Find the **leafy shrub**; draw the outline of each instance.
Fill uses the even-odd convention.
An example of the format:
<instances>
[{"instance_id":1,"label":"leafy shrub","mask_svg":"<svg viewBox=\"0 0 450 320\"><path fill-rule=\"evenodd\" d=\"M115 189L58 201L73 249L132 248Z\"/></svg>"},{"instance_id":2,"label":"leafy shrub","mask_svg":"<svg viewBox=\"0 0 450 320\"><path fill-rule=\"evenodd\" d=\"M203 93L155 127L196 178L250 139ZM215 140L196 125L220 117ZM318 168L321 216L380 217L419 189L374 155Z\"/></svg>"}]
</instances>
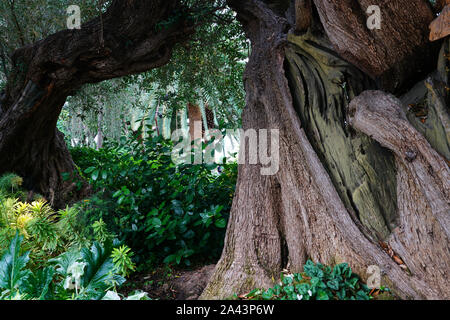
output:
<instances>
[{"instance_id":1,"label":"leafy shrub","mask_svg":"<svg viewBox=\"0 0 450 320\"><path fill-rule=\"evenodd\" d=\"M66 251L71 247L80 249L90 246L95 240L102 245L113 241L116 236L107 230L106 225L101 219L90 224L85 214L76 207L68 207L64 210L56 212L46 203L45 199L36 200L31 203L22 202L13 198L0 198L0 252L6 249L15 236L16 231L24 237L21 243L23 249L29 252L28 266L32 271L46 264L48 260L57 256ZM133 254L128 247L122 246L120 259L114 263L119 272L127 275L134 270L133 265L127 262ZM11 177L19 181L14 175L0 176L0 181L10 181ZM21 189L5 192L4 196L9 197L14 194L10 192L21 192ZM5 187L10 191L10 184Z\"/></svg>"},{"instance_id":2,"label":"leafy shrub","mask_svg":"<svg viewBox=\"0 0 450 320\"><path fill-rule=\"evenodd\" d=\"M180 263L191 264L191 258L207 257L212 259L219 257L223 244L224 234L236 182L237 170L236 164L223 164L224 173L220 175L213 172L217 165L175 165L171 158L172 142L158 138L148 138L145 142L134 141L108 145L99 151L79 148L71 150L73 157L82 172L99 193L83 204L83 208L91 221L102 219L111 231L131 247L136 254L136 261L146 260L152 263Z\"/></svg>"},{"instance_id":3,"label":"leafy shrub","mask_svg":"<svg viewBox=\"0 0 450 320\"><path fill-rule=\"evenodd\" d=\"M9 247L0 260L0 299L18 299L22 300L29 299L50 300L54 299L63 300L71 299L82 300L98 300L104 298L107 294L111 295L116 287L124 283L125 279L117 272L118 268L114 263L112 257L113 247L111 242L102 245L95 241L90 248L77 249L73 248L54 259L49 260L49 265L33 272L26 267L30 260L29 251L21 254L21 246L23 239L18 230ZM145 298L145 294L138 297Z\"/></svg>"},{"instance_id":4,"label":"leafy shrub","mask_svg":"<svg viewBox=\"0 0 450 320\"><path fill-rule=\"evenodd\" d=\"M20 201L28 201L45 200L41 195L33 193L31 199L27 199L27 192L22 188L23 182L23 178L15 174L11 173L6 173L0 177L0 202L2 202L8 198L18 199Z\"/></svg>"},{"instance_id":5,"label":"leafy shrub","mask_svg":"<svg viewBox=\"0 0 450 320\"><path fill-rule=\"evenodd\" d=\"M16 229L25 237L24 246L29 250L34 264L38 265L60 251L65 249L58 225L54 220L55 212L42 200L35 201L31 203L26 203L18 201L17 199L8 198L0 201L0 235L0 250L4 249L14 236Z\"/></svg>"},{"instance_id":6,"label":"leafy shrub","mask_svg":"<svg viewBox=\"0 0 450 320\"><path fill-rule=\"evenodd\" d=\"M360 279L358 275L354 274L349 266L345 263L337 265L332 269L330 266L325 266L319 263L315 264L312 261L308 260L304 267L304 272L295 274L281 274L281 282L268 290L256 289L247 294L242 298L253 300L367 300L371 299L370 290Z\"/></svg>"}]
</instances>

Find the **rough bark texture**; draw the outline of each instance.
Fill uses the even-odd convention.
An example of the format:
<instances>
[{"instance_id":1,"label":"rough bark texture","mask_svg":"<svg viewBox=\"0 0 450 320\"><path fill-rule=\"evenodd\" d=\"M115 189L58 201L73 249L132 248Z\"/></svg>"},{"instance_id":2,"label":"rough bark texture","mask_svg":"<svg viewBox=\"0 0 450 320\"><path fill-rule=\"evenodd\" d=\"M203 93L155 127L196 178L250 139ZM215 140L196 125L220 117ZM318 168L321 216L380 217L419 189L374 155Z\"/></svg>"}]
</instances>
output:
<instances>
[{"instance_id":1,"label":"rough bark texture","mask_svg":"<svg viewBox=\"0 0 450 320\"><path fill-rule=\"evenodd\" d=\"M306 34L298 36L288 35L292 26L271 1L228 1L237 12L252 43L252 54L245 73L247 104L243 117L244 129L280 129L280 170L275 176L261 176L259 165L240 165L237 188L226 237L225 249L202 298L223 298L258 287L271 287L284 267L298 273L307 259L328 264L348 262L353 270L365 278L368 265L378 265L382 271L382 282L403 298L450 298L448 274L449 266L448 237L448 170L444 161L412 126L402 121L405 131L397 132L399 141L410 142L403 134L412 134L415 148L411 164L400 146L387 144L383 136L372 136L355 118L363 109L372 110L365 94L352 104L353 118L347 117L350 99L374 85L366 76L334 53L336 51L375 78L380 77L384 90L394 90L405 85L405 79L419 81L422 72L431 72L430 63L425 61L420 53L427 49L427 27L433 16L425 1L370 1L390 8L384 18L386 31L366 32L362 14L364 1L314 1L325 29L315 20ZM383 110L396 110L394 115L383 113L380 117L392 133L388 120L391 116L400 119L400 102L382 99ZM386 239L404 264L400 266L384 249L380 239ZM370 212L356 214L354 209L365 205ZM353 131L347 127L350 123L369 137ZM412 65L416 66L414 74L405 68ZM432 163L432 168L426 176L421 175ZM346 32L350 27L357 32ZM364 204L365 198L371 205ZM388 73L395 81L391 82Z\"/></svg>"},{"instance_id":2,"label":"rough bark texture","mask_svg":"<svg viewBox=\"0 0 450 320\"><path fill-rule=\"evenodd\" d=\"M448 245L450 233L450 170L445 159L436 152L422 135L410 124L403 111L401 101L391 95L378 91L367 91L353 100L350 106L350 122L352 126L375 139L395 154L398 172L397 181L399 226L390 236L389 243L392 248L405 262L409 270L414 276L425 280L429 286L439 292L446 293L441 297L449 298L450 249Z\"/></svg>"},{"instance_id":3,"label":"rough bark texture","mask_svg":"<svg viewBox=\"0 0 450 320\"><path fill-rule=\"evenodd\" d=\"M430 46L428 42L429 32L428 26L434 18L430 5L427 1L394 0L396 1L350 0L333 1L327 0L314 0L327 35L339 55L358 67L369 75L377 79L381 87L390 91L395 91L411 84L411 80L417 79L417 75L426 75L435 60L429 57L435 57L439 46ZM378 5L381 11L381 29L369 30L367 26L367 18L366 9L372 5Z\"/></svg>"},{"instance_id":4,"label":"rough bark texture","mask_svg":"<svg viewBox=\"0 0 450 320\"><path fill-rule=\"evenodd\" d=\"M430 28L431 29L430 36L430 41L435 41L450 35L450 4L447 4L443 10L440 14L438 18L437 18L431 23Z\"/></svg>"},{"instance_id":5,"label":"rough bark texture","mask_svg":"<svg viewBox=\"0 0 450 320\"><path fill-rule=\"evenodd\" d=\"M450 117L449 113L450 99L450 38L447 38L442 47L439 57L437 70L425 79L417 84L409 91L405 94L401 96L403 110L409 121L429 142L433 148L450 162Z\"/></svg>"},{"instance_id":6,"label":"rough bark texture","mask_svg":"<svg viewBox=\"0 0 450 320\"><path fill-rule=\"evenodd\" d=\"M296 111L299 116L308 138L329 174L337 191L349 211L367 227L373 236L385 239L396 226L396 186L394 157L377 143L364 134L358 134L348 125L347 108L349 101L367 88L374 88L375 84L359 70L343 60L330 50L331 46L325 39L321 39L316 35L306 34L300 37L288 36L289 45L286 50L286 72Z\"/></svg>"},{"instance_id":7,"label":"rough bark texture","mask_svg":"<svg viewBox=\"0 0 450 320\"><path fill-rule=\"evenodd\" d=\"M307 29L311 26L312 22L312 5L311 0L295 0L295 31L298 32L302 32L307 31Z\"/></svg>"},{"instance_id":8,"label":"rough bark texture","mask_svg":"<svg viewBox=\"0 0 450 320\"><path fill-rule=\"evenodd\" d=\"M97 18L83 25L80 30L64 30L32 45L17 50L13 55L14 70L9 79L6 91L0 98L0 174L10 170L24 176L26 187L46 194L55 206L63 205L65 198L64 193L74 191L62 184L61 172L73 172L73 164L64 142L63 136L56 128L57 119L68 95L85 83L93 83L108 79L142 72L163 65L169 61L174 44L187 39L193 31L193 26L182 19L159 29L157 23L164 22L184 9L177 0L155 0L151 1L133 0L131 1L114 1L103 16L102 22ZM69 197L75 196L72 192Z\"/></svg>"},{"instance_id":9,"label":"rough bark texture","mask_svg":"<svg viewBox=\"0 0 450 320\"><path fill-rule=\"evenodd\" d=\"M202 298L222 298L254 288L271 286L283 268L300 271L307 258L327 264L346 262L364 278L368 265L378 265L383 273L383 282L402 298L450 298L449 270L448 167L444 159L448 142L448 56L440 57L439 70L424 83L427 92L427 102L436 115L429 118L431 130L414 129L403 113L401 103L392 96L373 91L365 92L349 105L350 100L364 90L377 88L394 92L435 69L436 49L428 43L428 25L434 17L426 0L409 1L359 0L314 0L312 22L303 24L292 17L295 1L279 0L229 0L252 42L252 52L245 76L247 104L243 117L244 129L280 129L280 171L274 176L261 176L260 165L240 165L238 184L227 232L224 251ZM85 24L81 30L63 31L16 52L13 57L15 68L4 94L0 95L0 172L13 171L24 176L29 187L45 192L56 206L64 201L62 172L72 171L73 165L62 136L55 128L58 116L67 96L83 84L145 71L168 62L174 44L187 38L193 28L182 20L158 31L156 25L182 9L176 0L128 0L113 2L103 19L104 25L97 19ZM370 4L379 5L383 14L383 28L375 32L365 29L365 9ZM404 264L398 265L379 243L386 240ZM442 51L448 53L448 40ZM351 124L362 133L351 130Z\"/></svg>"}]
</instances>

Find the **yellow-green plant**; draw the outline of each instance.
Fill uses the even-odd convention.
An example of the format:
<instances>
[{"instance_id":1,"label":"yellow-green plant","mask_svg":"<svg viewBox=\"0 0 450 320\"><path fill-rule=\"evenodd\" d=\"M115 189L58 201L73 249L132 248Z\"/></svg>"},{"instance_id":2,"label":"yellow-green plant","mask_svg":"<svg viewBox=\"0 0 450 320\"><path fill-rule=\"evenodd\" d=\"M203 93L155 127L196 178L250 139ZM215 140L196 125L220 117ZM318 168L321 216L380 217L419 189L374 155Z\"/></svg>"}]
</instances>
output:
<instances>
[{"instance_id":1,"label":"yellow-green plant","mask_svg":"<svg viewBox=\"0 0 450 320\"><path fill-rule=\"evenodd\" d=\"M94 239L103 244L104 243L109 240L113 240L114 236L108 232L106 223L104 222L102 218L101 218L97 221L96 221L92 224L92 228L94 233Z\"/></svg>"},{"instance_id":2,"label":"yellow-green plant","mask_svg":"<svg viewBox=\"0 0 450 320\"><path fill-rule=\"evenodd\" d=\"M131 272L135 271L136 267L131 258L133 255L133 253L129 247L125 245L123 245L118 248L114 248L111 255L114 266L117 272L124 277L127 277Z\"/></svg>"},{"instance_id":3,"label":"yellow-green plant","mask_svg":"<svg viewBox=\"0 0 450 320\"><path fill-rule=\"evenodd\" d=\"M36 217L48 217L52 215L54 215L54 211L52 209L45 200L41 199L33 202L28 206L31 213Z\"/></svg>"},{"instance_id":4,"label":"yellow-green plant","mask_svg":"<svg viewBox=\"0 0 450 320\"><path fill-rule=\"evenodd\" d=\"M73 247L81 249L92 245L94 239L103 244L113 241L114 235L108 232L106 224L100 219L91 225L87 223L86 214L79 210L79 206L66 207L66 209L55 212L44 198L40 198L30 203L24 202L14 196L11 192L21 185L21 178L14 175L8 175L8 177L0 177L0 253L7 249L16 232L23 237L22 247L29 252L30 260L29 264L32 269L44 264L50 259ZM130 270L134 269L132 262L124 259L131 255L126 250L120 260L126 262L121 268L125 275Z\"/></svg>"},{"instance_id":5,"label":"yellow-green plant","mask_svg":"<svg viewBox=\"0 0 450 320\"><path fill-rule=\"evenodd\" d=\"M16 204L18 203L18 199L8 198L1 198L0 201L0 226L5 227L9 226L13 220L14 219Z\"/></svg>"},{"instance_id":6,"label":"yellow-green plant","mask_svg":"<svg viewBox=\"0 0 450 320\"><path fill-rule=\"evenodd\" d=\"M0 234L0 251L4 250L9 242L12 238L16 230L24 237L23 245L30 253L30 257L32 261L32 265L38 265L53 256L59 253L64 249L58 229L53 219L55 213L49 205L43 200L38 200L31 203L22 202L17 199L10 198L0 199L0 225L2 226Z\"/></svg>"}]
</instances>

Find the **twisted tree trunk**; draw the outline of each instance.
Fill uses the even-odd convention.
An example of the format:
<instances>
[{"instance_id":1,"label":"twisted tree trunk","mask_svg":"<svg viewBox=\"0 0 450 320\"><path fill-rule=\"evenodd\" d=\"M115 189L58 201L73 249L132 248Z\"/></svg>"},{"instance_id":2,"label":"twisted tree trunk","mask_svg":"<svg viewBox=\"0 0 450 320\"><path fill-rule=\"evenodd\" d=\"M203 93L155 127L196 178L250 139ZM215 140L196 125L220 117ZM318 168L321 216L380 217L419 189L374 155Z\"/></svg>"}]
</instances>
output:
<instances>
[{"instance_id":1,"label":"twisted tree trunk","mask_svg":"<svg viewBox=\"0 0 450 320\"><path fill-rule=\"evenodd\" d=\"M223 298L258 287L271 287L284 267L298 273L307 259L328 264L346 262L365 279L368 266L377 265L382 271L382 282L403 298L450 298L449 285L450 260L449 243L449 169L444 157L432 148L439 145L443 151L448 143L448 127L442 119L448 119L448 109L444 108L442 118L434 117L434 122L427 123L429 136L441 135L432 146L406 119L402 102L391 95L378 91L364 91L370 89L380 89L397 93L410 87L434 69L438 56L436 48L428 42L428 25L434 18L427 1L335 0L315 0L311 9L304 1L296 1L297 6L285 7L282 1L230 0L230 4L237 12L252 43L252 53L245 74L247 104L243 117L244 129L280 129L280 170L275 176L261 176L259 165L244 164L239 167L238 183L226 237L225 249L202 298ZM381 30L367 30L365 10L371 4L378 4L382 10L383 22ZM311 11L312 18L309 24L294 25L304 10ZM429 99L429 112L443 109ZM440 78L435 73L431 79Z\"/></svg>"},{"instance_id":2,"label":"twisted tree trunk","mask_svg":"<svg viewBox=\"0 0 450 320\"><path fill-rule=\"evenodd\" d=\"M65 183L60 173L73 171L74 166L62 135L56 128L57 119L68 96L72 94L85 83L93 83L113 78L142 72L161 66L169 61L173 47L178 43L186 40L193 31L192 22L188 22L183 18L167 23L185 9L177 0L153 1L136 0L132 1L114 1L104 15L102 21L98 18L83 25L80 30L64 30L24 48L17 50L13 55L14 70L9 77L6 92L0 96L0 174L11 171L24 177L26 187L45 194L56 208L63 205L66 201L77 197L74 184ZM165 22L162 28L157 24Z\"/></svg>"}]
</instances>

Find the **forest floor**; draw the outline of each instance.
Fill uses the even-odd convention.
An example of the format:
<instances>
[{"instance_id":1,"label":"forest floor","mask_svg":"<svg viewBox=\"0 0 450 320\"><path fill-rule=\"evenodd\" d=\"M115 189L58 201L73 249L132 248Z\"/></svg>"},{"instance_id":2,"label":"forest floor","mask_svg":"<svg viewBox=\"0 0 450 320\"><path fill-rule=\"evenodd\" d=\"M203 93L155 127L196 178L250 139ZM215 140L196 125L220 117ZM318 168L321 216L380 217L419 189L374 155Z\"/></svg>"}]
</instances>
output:
<instances>
[{"instance_id":1,"label":"forest floor","mask_svg":"<svg viewBox=\"0 0 450 320\"><path fill-rule=\"evenodd\" d=\"M128 295L137 289L148 293L150 298L161 300L197 300L206 286L213 272L215 265L211 265L202 266L189 270L172 270L168 272L167 268L160 268L155 270L150 273L146 272L135 273L129 278L126 284L118 291L123 294Z\"/></svg>"}]
</instances>

